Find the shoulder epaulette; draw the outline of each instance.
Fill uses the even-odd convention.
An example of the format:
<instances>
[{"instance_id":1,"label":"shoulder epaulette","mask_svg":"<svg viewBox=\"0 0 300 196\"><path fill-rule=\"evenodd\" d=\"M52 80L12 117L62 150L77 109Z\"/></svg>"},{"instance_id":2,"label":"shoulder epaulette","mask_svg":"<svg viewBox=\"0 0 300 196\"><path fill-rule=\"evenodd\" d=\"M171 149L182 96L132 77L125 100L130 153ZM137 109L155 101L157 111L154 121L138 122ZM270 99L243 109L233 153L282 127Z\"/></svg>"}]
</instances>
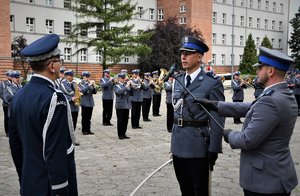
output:
<instances>
[{"instance_id":1,"label":"shoulder epaulette","mask_svg":"<svg viewBox=\"0 0 300 196\"><path fill-rule=\"evenodd\" d=\"M267 90L264 94L263 92L263 96L270 96L276 91L272 89L271 90Z\"/></svg>"},{"instance_id":2,"label":"shoulder epaulette","mask_svg":"<svg viewBox=\"0 0 300 196\"><path fill-rule=\"evenodd\" d=\"M206 72L206 75L215 79L221 78L219 76L212 72Z\"/></svg>"}]
</instances>

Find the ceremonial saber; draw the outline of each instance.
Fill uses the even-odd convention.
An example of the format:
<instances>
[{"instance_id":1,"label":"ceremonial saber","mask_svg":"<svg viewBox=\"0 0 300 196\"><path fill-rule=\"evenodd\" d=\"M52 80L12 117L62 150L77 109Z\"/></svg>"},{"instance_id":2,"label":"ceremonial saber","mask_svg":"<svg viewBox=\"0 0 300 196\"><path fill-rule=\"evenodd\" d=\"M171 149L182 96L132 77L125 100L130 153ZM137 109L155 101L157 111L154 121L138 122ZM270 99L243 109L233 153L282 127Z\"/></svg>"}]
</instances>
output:
<instances>
[{"instance_id":1,"label":"ceremonial saber","mask_svg":"<svg viewBox=\"0 0 300 196\"><path fill-rule=\"evenodd\" d=\"M141 187L144 183L148 180L155 174L167 165L173 161L172 157L171 159L166 162L159 167L154 171L139 184L130 195L131 196L133 196Z\"/></svg>"}]
</instances>

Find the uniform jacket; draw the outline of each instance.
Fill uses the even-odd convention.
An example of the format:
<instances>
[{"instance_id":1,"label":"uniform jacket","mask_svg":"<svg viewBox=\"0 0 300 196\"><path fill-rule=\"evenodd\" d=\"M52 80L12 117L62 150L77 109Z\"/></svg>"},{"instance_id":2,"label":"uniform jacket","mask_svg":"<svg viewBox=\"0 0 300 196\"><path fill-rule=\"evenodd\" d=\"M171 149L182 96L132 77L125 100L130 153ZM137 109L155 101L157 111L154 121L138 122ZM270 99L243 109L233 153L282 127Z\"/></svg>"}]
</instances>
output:
<instances>
[{"instance_id":1,"label":"uniform jacket","mask_svg":"<svg viewBox=\"0 0 300 196\"><path fill-rule=\"evenodd\" d=\"M83 95L81 97L81 104L80 104L81 106L90 107L94 107L95 103L94 104L93 94L96 94L97 92L96 88L92 86L90 86L88 82L82 80L80 84L79 83L80 90L81 88L81 92Z\"/></svg>"},{"instance_id":2,"label":"uniform jacket","mask_svg":"<svg viewBox=\"0 0 300 196\"><path fill-rule=\"evenodd\" d=\"M7 107L8 107L8 103L4 100L4 90L7 89L5 88L11 84L12 83L8 80L4 80L6 81L2 81L0 84L0 98L1 98L3 102L2 101L2 106Z\"/></svg>"},{"instance_id":3,"label":"uniform jacket","mask_svg":"<svg viewBox=\"0 0 300 196\"><path fill-rule=\"evenodd\" d=\"M231 83L231 87L233 91L233 93L232 100L236 100L243 101L244 99L244 88L246 88L246 86L244 85L240 86L240 81L238 80L233 80Z\"/></svg>"},{"instance_id":4,"label":"uniform jacket","mask_svg":"<svg viewBox=\"0 0 300 196\"><path fill-rule=\"evenodd\" d=\"M56 88L59 89L60 85L62 82L63 81L67 79L64 78L59 78L54 81L55 85Z\"/></svg>"},{"instance_id":5,"label":"uniform jacket","mask_svg":"<svg viewBox=\"0 0 300 196\"><path fill-rule=\"evenodd\" d=\"M66 79L62 81L60 86L60 90L63 92L67 99L70 104L71 108L71 111L74 112L78 112L79 110L79 106L76 106L73 100L72 101L72 96L73 98L75 94L74 89L76 85L75 81L70 82ZM72 86L73 84L73 88Z\"/></svg>"},{"instance_id":6,"label":"uniform jacket","mask_svg":"<svg viewBox=\"0 0 300 196\"><path fill-rule=\"evenodd\" d=\"M114 91L116 95L115 108L118 109L131 109L131 105L130 94L130 88L128 88L123 84L119 83L114 86Z\"/></svg>"},{"instance_id":7,"label":"uniform jacket","mask_svg":"<svg viewBox=\"0 0 300 196\"><path fill-rule=\"evenodd\" d=\"M141 92L142 94L143 99L152 99L152 88L149 84L150 81L148 79L144 79L144 87Z\"/></svg>"},{"instance_id":8,"label":"uniform jacket","mask_svg":"<svg viewBox=\"0 0 300 196\"><path fill-rule=\"evenodd\" d=\"M102 88L102 99L108 100L112 100L114 99L114 95L113 88L114 84L111 80L110 82L109 79L110 78L104 77L100 79L100 84Z\"/></svg>"},{"instance_id":9,"label":"uniform jacket","mask_svg":"<svg viewBox=\"0 0 300 196\"><path fill-rule=\"evenodd\" d=\"M200 106L193 102L192 96L186 93L182 86L178 82L174 80L174 89L172 97L174 102L174 124L171 139L171 152L176 156L183 158L202 158L207 157L208 151L218 153L222 152L222 138L221 129L216 124L208 115ZM220 78L207 75L202 69L197 77L196 77L188 88L194 96L211 100L225 100L223 84ZM188 126L180 127L175 123L177 118L183 118L183 120L193 121L208 120L210 121L210 127L196 127ZM210 111L216 120L222 125L224 125L224 118L221 118L216 112ZM177 76L179 80L184 86L185 74ZM210 137L210 143L206 142L207 137ZM183 105L179 104L181 99L183 99Z\"/></svg>"},{"instance_id":10,"label":"uniform jacket","mask_svg":"<svg viewBox=\"0 0 300 196\"><path fill-rule=\"evenodd\" d=\"M240 184L242 188L250 191L268 194L277 193L289 193L297 184L297 177L290 151L289 144L297 117L298 109L296 101L292 91L288 88L286 83L280 83L265 90L261 96L253 103L242 103L238 102L232 103L219 103L219 114L223 116L227 116L246 117L241 132L232 131L229 135L229 143L233 149L241 149L240 168Z\"/></svg>"},{"instance_id":11,"label":"uniform jacket","mask_svg":"<svg viewBox=\"0 0 300 196\"><path fill-rule=\"evenodd\" d=\"M292 83L295 85L293 89L295 95L300 95L300 78L295 77L292 79Z\"/></svg>"},{"instance_id":12,"label":"uniform jacket","mask_svg":"<svg viewBox=\"0 0 300 196\"><path fill-rule=\"evenodd\" d=\"M166 102L167 104L171 104L172 102L172 83L174 83L170 81L166 81L165 83L164 81L164 88L166 92Z\"/></svg>"},{"instance_id":13,"label":"uniform jacket","mask_svg":"<svg viewBox=\"0 0 300 196\"><path fill-rule=\"evenodd\" d=\"M27 85L18 92L11 105L11 114L10 123L11 127L9 137L10 146L13 157L24 157L19 161L23 161L22 166L21 191L21 195L27 196L32 195L47 196L59 194L66 195L78 195L77 189L76 173L74 155L74 145L73 145L68 124L68 119L66 99L62 92L57 92L57 102L52 120L49 123L47 129L43 130L47 117L52 96L55 91L54 83L36 75L31 78Z\"/></svg>"},{"instance_id":14,"label":"uniform jacket","mask_svg":"<svg viewBox=\"0 0 300 196\"><path fill-rule=\"evenodd\" d=\"M131 80L134 84L139 85L141 85L137 88L131 87L131 92L132 92L130 97L131 101L136 102L142 102L143 100L142 94L141 91L143 87L144 89L144 85L140 83L142 82L139 81L139 79L133 79Z\"/></svg>"}]
</instances>

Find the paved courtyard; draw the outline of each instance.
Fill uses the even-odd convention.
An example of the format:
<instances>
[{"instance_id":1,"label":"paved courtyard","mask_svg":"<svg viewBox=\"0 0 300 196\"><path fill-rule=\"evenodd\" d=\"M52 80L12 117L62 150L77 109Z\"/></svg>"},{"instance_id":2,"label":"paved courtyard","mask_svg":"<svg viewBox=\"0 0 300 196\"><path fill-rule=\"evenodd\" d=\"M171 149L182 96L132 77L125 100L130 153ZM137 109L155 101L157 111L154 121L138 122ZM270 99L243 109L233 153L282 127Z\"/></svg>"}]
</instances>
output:
<instances>
[{"instance_id":1,"label":"paved courtyard","mask_svg":"<svg viewBox=\"0 0 300 196\"><path fill-rule=\"evenodd\" d=\"M92 130L96 135L82 135L81 130L80 115L79 115L76 133L77 138L80 142L80 146L76 147L75 153L77 169L78 187L80 195L97 195L118 196L123 195L128 196L136 187L142 181L152 172L161 165L170 159L170 134L166 129L166 115L165 94L164 92L161 107L161 117L153 117L150 111L150 118L152 122L141 122L143 129L131 129L131 124L129 119L127 134L131 139L127 140L119 140L116 132L116 116L114 111L112 122L114 126L108 127L102 126L102 111L101 92L94 96L96 104L93 114L92 121ZM239 150L230 150L229 145L223 142L223 154L219 155L212 177L212 196L234 196L243 195L242 189L239 186ZM0 112L0 195L18 195L19 187L17 176L10 154L8 139L5 135L3 127L3 112ZM140 196L147 195L176 196L181 194L176 179L172 164L165 167L142 186L135 195ZM300 120L298 120L292 138L291 147L292 153L298 174L298 179L300 174ZM232 118L227 118L225 127L237 130L241 129L242 125L235 125ZM253 94L253 89L246 89L245 94L245 101L251 101L254 99ZM231 101L232 94L230 90L225 90L226 101ZM291 195L300 196L300 186L297 186Z\"/></svg>"}]
</instances>

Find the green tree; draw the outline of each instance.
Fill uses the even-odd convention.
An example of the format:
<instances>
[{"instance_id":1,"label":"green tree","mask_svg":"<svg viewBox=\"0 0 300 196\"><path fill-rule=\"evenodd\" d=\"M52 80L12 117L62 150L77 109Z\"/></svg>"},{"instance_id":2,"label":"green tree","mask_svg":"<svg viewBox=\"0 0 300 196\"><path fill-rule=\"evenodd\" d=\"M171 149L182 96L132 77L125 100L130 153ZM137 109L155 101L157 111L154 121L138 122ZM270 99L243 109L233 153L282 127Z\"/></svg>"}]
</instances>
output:
<instances>
[{"instance_id":1,"label":"green tree","mask_svg":"<svg viewBox=\"0 0 300 196\"><path fill-rule=\"evenodd\" d=\"M148 32L152 32L151 38L144 43L148 45L152 50L150 54L140 56L139 60L138 58L139 67L143 72L157 70L161 68L167 69L173 64L180 65L180 58L179 49L182 45L181 40L183 36L190 35L195 36L201 39L201 34L198 30L193 30L182 25L179 25L176 17L172 17L163 22L158 22L154 28L147 31Z\"/></svg>"},{"instance_id":2,"label":"green tree","mask_svg":"<svg viewBox=\"0 0 300 196\"><path fill-rule=\"evenodd\" d=\"M295 14L295 18L291 19L290 23L293 29L293 31L291 34L291 38L288 42L290 46L291 52L292 52L291 57L295 60L295 64L297 68L300 68L300 6L298 9L298 13Z\"/></svg>"},{"instance_id":3,"label":"green tree","mask_svg":"<svg viewBox=\"0 0 300 196\"><path fill-rule=\"evenodd\" d=\"M129 24L132 17L136 14L135 11L136 4L133 4L131 0L126 1L114 0L75 0L75 4L72 9L76 12L78 22L73 27L71 34L64 40L68 43L73 43L78 49L76 53L86 48L92 48L96 51L99 51L102 56L102 65L104 69L121 61L124 56L128 56L146 54L150 52L150 48L142 44L143 40L149 38L149 34L142 33L134 35L132 31L134 24ZM87 36L92 34L96 36L92 38Z\"/></svg>"},{"instance_id":4,"label":"green tree","mask_svg":"<svg viewBox=\"0 0 300 196\"><path fill-rule=\"evenodd\" d=\"M239 67L239 70L244 74L255 74L255 71L253 67L251 66L257 62L257 54L256 47L254 41L252 37L252 34L249 34L247 39L246 44L244 48L243 57L242 61Z\"/></svg>"},{"instance_id":5,"label":"green tree","mask_svg":"<svg viewBox=\"0 0 300 196\"><path fill-rule=\"evenodd\" d=\"M14 64L16 64L20 63L22 67L24 74L24 79L26 82L28 72L30 68L30 67L26 61L26 56L25 58L22 54L21 56L21 50L27 46L27 39L22 35L13 38L12 47L14 60Z\"/></svg>"},{"instance_id":6,"label":"green tree","mask_svg":"<svg viewBox=\"0 0 300 196\"><path fill-rule=\"evenodd\" d=\"M272 45L268 37L266 36L265 36L262 41L261 44L261 46L271 49L272 49Z\"/></svg>"}]
</instances>

